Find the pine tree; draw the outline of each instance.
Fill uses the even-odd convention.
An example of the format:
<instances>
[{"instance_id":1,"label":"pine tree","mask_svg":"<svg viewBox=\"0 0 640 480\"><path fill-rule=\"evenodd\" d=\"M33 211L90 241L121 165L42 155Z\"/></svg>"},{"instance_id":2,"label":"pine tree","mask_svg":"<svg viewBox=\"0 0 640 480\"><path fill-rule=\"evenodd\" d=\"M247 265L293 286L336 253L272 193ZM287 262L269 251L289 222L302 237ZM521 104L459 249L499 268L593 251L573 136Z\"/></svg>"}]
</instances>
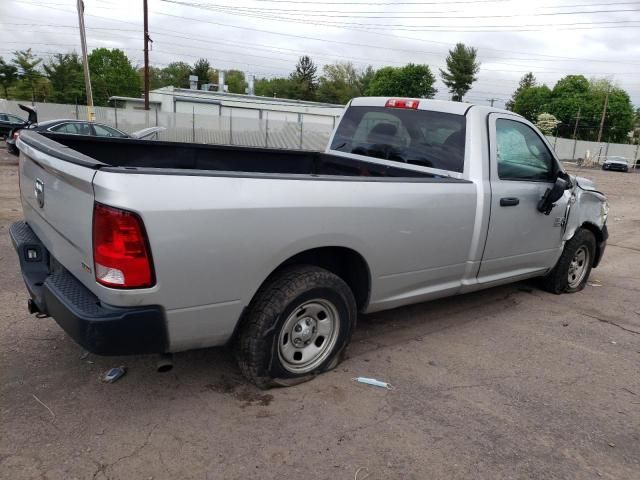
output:
<instances>
[{"instance_id":1,"label":"pine tree","mask_svg":"<svg viewBox=\"0 0 640 480\"><path fill-rule=\"evenodd\" d=\"M477 80L476 74L478 73L480 67L480 63L476 61L477 51L474 47L467 47L462 43L457 43L454 49L449 51L449 54L446 60L447 71L440 69L440 72L443 83L448 87L454 101L461 101L466 93L470 90L472 83Z\"/></svg>"}]
</instances>

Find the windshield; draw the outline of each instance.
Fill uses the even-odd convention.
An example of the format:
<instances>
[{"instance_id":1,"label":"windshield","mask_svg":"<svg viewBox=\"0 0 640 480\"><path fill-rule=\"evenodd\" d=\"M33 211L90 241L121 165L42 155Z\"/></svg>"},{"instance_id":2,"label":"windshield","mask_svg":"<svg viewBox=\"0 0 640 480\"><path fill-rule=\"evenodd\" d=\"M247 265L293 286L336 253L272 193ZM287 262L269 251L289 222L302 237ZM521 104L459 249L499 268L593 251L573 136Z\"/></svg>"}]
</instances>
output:
<instances>
[{"instance_id":1,"label":"windshield","mask_svg":"<svg viewBox=\"0 0 640 480\"><path fill-rule=\"evenodd\" d=\"M422 110L357 106L348 108L339 125L330 148L339 151L453 171L462 173L464 164L465 132L466 117L460 115Z\"/></svg>"}]
</instances>

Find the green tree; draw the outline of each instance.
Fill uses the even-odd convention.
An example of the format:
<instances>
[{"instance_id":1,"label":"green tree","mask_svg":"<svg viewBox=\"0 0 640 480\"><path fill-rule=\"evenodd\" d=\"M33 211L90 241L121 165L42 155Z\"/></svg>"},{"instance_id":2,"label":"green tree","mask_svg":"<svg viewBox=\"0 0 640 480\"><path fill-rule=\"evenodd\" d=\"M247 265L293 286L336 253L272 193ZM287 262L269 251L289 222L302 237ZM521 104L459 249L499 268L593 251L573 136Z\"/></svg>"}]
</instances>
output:
<instances>
[{"instance_id":1,"label":"green tree","mask_svg":"<svg viewBox=\"0 0 640 480\"><path fill-rule=\"evenodd\" d=\"M0 57L0 86L2 86L4 93L4 98L8 99L9 95L8 93L8 89L15 84L18 79L18 70L16 66L6 63L2 57Z\"/></svg>"},{"instance_id":2,"label":"green tree","mask_svg":"<svg viewBox=\"0 0 640 480\"><path fill-rule=\"evenodd\" d=\"M608 90L609 94L607 112L605 118L603 139L612 142L624 142L629 141L628 133L632 130L634 113L630 99L627 93L607 80L589 80L581 75L568 75L557 82L553 89L549 112L553 114L565 124L574 124L579 110L581 119L577 138L587 140L596 140L606 96Z\"/></svg>"},{"instance_id":3,"label":"green tree","mask_svg":"<svg viewBox=\"0 0 640 480\"><path fill-rule=\"evenodd\" d=\"M99 48L93 50L88 57L93 95L95 105L107 105L109 97L116 95L120 96L139 97L142 91L140 78L135 68L131 63L126 55L122 50L116 49Z\"/></svg>"},{"instance_id":4,"label":"green tree","mask_svg":"<svg viewBox=\"0 0 640 480\"><path fill-rule=\"evenodd\" d=\"M163 70L157 67L149 66L149 85L150 91L165 86L163 79ZM144 67L140 67L137 71L138 75L140 79L140 85L144 86Z\"/></svg>"},{"instance_id":5,"label":"green tree","mask_svg":"<svg viewBox=\"0 0 640 480\"><path fill-rule=\"evenodd\" d=\"M336 62L335 64L325 65L323 68L323 74L319 79L319 84L317 94L317 99L323 102L339 104L344 104L353 98L362 95L360 88L360 75L351 62Z\"/></svg>"},{"instance_id":6,"label":"green tree","mask_svg":"<svg viewBox=\"0 0 640 480\"><path fill-rule=\"evenodd\" d=\"M635 112L634 117L634 122L632 134L632 143L635 144L640 144L640 107L638 107ZM639 162L640 164L640 159Z\"/></svg>"},{"instance_id":7,"label":"green tree","mask_svg":"<svg viewBox=\"0 0 640 480\"><path fill-rule=\"evenodd\" d=\"M85 91L83 67L78 54L74 53L68 53L66 54L56 54L43 66L50 84L50 90L49 101L56 103L85 103L86 95Z\"/></svg>"},{"instance_id":8,"label":"green tree","mask_svg":"<svg viewBox=\"0 0 640 480\"><path fill-rule=\"evenodd\" d=\"M410 63L403 67L384 67L376 71L367 88L366 95L371 96L396 96L426 98L432 98L437 91L434 87L435 78L427 65L415 65Z\"/></svg>"},{"instance_id":9,"label":"green tree","mask_svg":"<svg viewBox=\"0 0 640 480\"><path fill-rule=\"evenodd\" d=\"M209 61L203 58L196 61L191 71L191 75L194 75L198 77L198 89L204 84L209 82L209 75L210 65Z\"/></svg>"},{"instance_id":10,"label":"green tree","mask_svg":"<svg viewBox=\"0 0 640 480\"><path fill-rule=\"evenodd\" d=\"M591 81L590 86L591 100L598 113L598 118L600 118L604 106L607 89L609 90L609 95L602 140L607 142L626 143L630 141L629 133L633 131L634 121L634 110L629 96L627 92L605 80L606 81ZM594 128L591 134L591 139L597 139L597 134Z\"/></svg>"},{"instance_id":11,"label":"green tree","mask_svg":"<svg viewBox=\"0 0 640 480\"><path fill-rule=\"evenodd\" d=\"M448 87L454 101L462 101L464 96L470 89L472 85L477 79L476 75L480 67L480 63L476 61L477 49L473 47L467 47L462 43L457 43L453 50L450 50L446 62L447 71L440 69L440 73L443 83Z\"/></svg>"},{"instance_id":12,"label":"green tree","mask_svg":"<svg viewBox=\"0 0 640 480\"><path fill-rule=\"evenodd\" d=\"M536 122L538 115L549 110L552 96L551 91L545 84L541 86L536 86L523 89L515 98L511 110L523 116L531 122Z\"/></svg>"},{"instance_id":13,"label":"green tree","mask_svg":"<svg viewBox=\"0 0 640 480\"><path fill-rule=\"evenodd\" d=\"M357 84L359 93L359 95L364 96L368 90L371 82L375 75L376 71L371 65L369 65L358 74Z\"/></svg>"},{"instance_id":14,"label":"green tree","mask_svg":"<svg viewBox=\"0 0 640 480\"><path fill-rule=\"evenodd\" d=\"M510 100L505 103L505 109L513 111L513 107L516 99L521 92L526 89L536 86L537 84L536 78L532 72L529 72L522 77L519 83L518 87L513 94Z\"/></svg>"},{"instance_id":15,"label":"green tree","mask_svg":"<svg viewBox=\"0 0 640 480\"><path fill-rule=\"evenodd\" d=\"M14 52L13 62L17 68L18 72L18 77L23 84L24 85L28 86L31 92L31 100L36 102L36 86L43 83L36 81L42 77L42 75L38 68L38 67L42 61L42 59L36 57L32 52L31 48L28 49Z\"/></svg>"},{"instance_id":16,"label":"green tree","mask_svg":"<svg viewBox=\"0 0 640 480\"><path fill-rule=\"evenodd\" d=\"M267 79L265 78L255 80L255 95L278 98L297 98L296 96L299 92L297 83L289 78L276 77L278 78Z\"/></svg>"},{"instance_id":17,"label":"green tree","mask_svg":"<svg viewBox=\"0 0 640 480\"><path fill-rule=\"evenodd\" d=\"M247 83L243 72L239 70L232 70L225 71L225 82L228 88L228 93L244 94L247 87Z\"/></svg>"},{"instance_id":18,"label":"green tree","mask_svg":"<svg viewBox=\"0 0 640 480\"><path fill-rule=\"evenodd\" d=\"M306 100L314 100L318 84L317 73L317 67L309 56L302 56L299 59L294 71L290 76L290 80L292 80L296 88L294 92L294 97L291 98Z\"/></svg>"},{"instance_id":19,"label":"green tree","mask_svg":"<svg viewBox=\"0 0 640 480\"><path fill-rule=\"evenodd\" d=\"M177 88L189 88L189 76L191 73L191 66L184 62L172 62L160 71L160 77L162 86L173 86Z\"/></svg>"}]
</instances>

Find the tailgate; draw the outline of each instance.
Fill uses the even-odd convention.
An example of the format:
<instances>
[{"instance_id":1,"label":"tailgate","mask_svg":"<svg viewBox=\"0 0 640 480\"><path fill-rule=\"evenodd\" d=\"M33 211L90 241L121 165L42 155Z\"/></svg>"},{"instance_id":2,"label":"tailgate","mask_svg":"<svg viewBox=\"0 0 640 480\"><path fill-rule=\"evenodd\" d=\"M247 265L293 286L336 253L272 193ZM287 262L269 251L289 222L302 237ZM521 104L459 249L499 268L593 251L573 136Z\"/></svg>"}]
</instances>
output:
<instances>
[{"instance_id":1,"label":"tailgate","mask_svg":"<svg viewBox=\"0 0 640 480\"><path fill-rule=\"evenodd\" d=\"M92 224L94 197L92 181L97 169L102 164L34 132L25 132L19 137L18 146L20 150L19 173L21 198L25 220L54 258L90 289L94 289L92 242Z\"/></svg>"}]
</instances>

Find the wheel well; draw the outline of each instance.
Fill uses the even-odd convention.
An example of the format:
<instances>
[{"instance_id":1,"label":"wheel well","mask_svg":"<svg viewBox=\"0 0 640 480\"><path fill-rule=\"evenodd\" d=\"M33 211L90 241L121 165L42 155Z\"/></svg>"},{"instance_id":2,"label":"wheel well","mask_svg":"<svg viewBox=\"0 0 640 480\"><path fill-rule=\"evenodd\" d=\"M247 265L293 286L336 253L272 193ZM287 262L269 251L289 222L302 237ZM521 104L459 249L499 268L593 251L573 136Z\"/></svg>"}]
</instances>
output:
<instances>
[{"instance_id":1,"label":"wheel well","mask_svg":"<svg viewBox=\"0 0 640 480\"><path fill-rule=\"evenodd\" d=\"M357 252L351 249L344 247L321 247L302 252L288 259L277 268L274 273L284 267L296 264L314 265L325 269L340 277L349 286L353 293L359 310L362 310L368 304L371 283L369 267L363 257Z\"/></svg>"},{"instance_id":2,"label":"wheel well","mask_svg":"<svg viewBox=\"0 0 640 480\"><path fill-rule=\"evenodd\" d=\"M601 245L604 239L604 235L601 229L595 225L588 222L584 222L580 227L593 233L596 240L596 250L594 259L592 264L594 268L598 265L602 256Z\"/></svg>"}]
</instances>

